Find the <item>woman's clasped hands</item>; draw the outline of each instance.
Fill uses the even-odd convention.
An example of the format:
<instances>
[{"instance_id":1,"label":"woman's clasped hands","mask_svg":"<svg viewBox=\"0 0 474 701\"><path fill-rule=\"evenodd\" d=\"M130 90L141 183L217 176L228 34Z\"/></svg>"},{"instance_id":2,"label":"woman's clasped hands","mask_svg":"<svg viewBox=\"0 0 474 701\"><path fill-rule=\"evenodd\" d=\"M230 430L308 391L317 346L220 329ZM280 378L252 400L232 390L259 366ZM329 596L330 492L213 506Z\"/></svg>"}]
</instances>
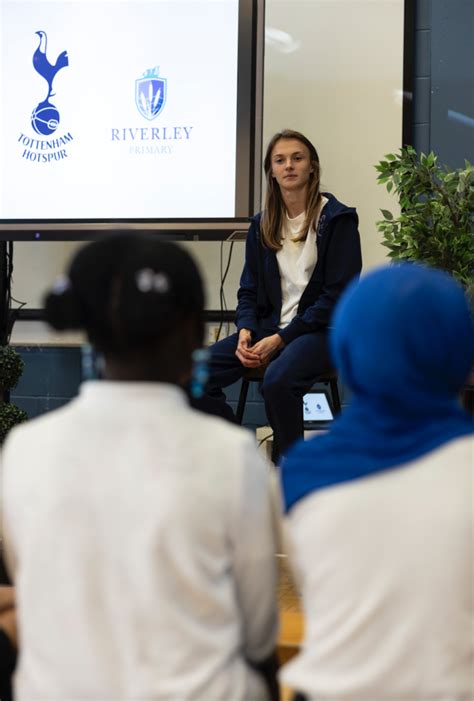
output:
<instances>
[{"instance_id":1,"label":"woman's clasped hands","mask_svg":"<svg viewBox=\"0 0 474 701\"><path fill-rule=\"evenodd\" d=\"M252 345L252 335L250 330L246 329L241 329L239 333L239 337L236 351L236 355L244 367L253 368L264 367L269 363L272 357L284 347L284 342L279 334L274 334L264 338Z\"/></svg>"}]
</instances>

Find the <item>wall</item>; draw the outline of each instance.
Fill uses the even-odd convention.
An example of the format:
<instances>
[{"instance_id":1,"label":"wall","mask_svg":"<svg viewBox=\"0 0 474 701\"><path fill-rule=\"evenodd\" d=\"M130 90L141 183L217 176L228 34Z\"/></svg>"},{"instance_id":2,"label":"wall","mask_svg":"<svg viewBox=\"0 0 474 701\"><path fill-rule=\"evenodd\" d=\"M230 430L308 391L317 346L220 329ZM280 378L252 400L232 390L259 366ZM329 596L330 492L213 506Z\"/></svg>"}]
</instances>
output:
<instances>
[{"instance_id":1,"label":"wall","mask_svg":"<svg viewBox=\"0 0 474 701\"><path fill-rule=\"evenodd\" d=\"M17 387L11 391L11 402L27 412L29 418L33 418L50 410L58 408L67 402L77 394L82 375L81 362L81 352L79 347L59 347L34 345L16 347L25 363L25 368Z\"/></svg>"},{"instance_id":2,"label":"wall","mask_svg":"<svg viewBox=\"0 0 474 701\"><path fill-rule=\"evenodd\" d=\"M421 152L426 153L430 152L431 124L431 25L431 0L418 0L415 15L415 52L414 75L414 104L413 145Z\"/></svg>"},{"instance_id":3,"label":"wall","mask_svg":"<svg viewBox=\"0 0 474 701\"><path fill-rule=\"evenodd\" d=\"M470 0L418 0L416 6L415 31L415 91L414 144L417 150L427 153L433 149L442 162L454 168L463 166L465 158L474 163L474 73L472 68L474 64L474 3Z\"/></svg>"},{"instance_id":4,"label":"wall","mask_svg":"<svg viewBox=\"0 0 474 701\"><path fill-rule=\"evenodd\" d=\"M277 131L289 125L310 136L318 149L321 161L323 186L349 205L356 206L359 213L364 265L366 269L383 261L386 254L375 227L375 221L380 218L379 208L394 209L394 200L376 181L374 166L385 154L400 147L402 134L403 22L404 16L402 0L276 0L267 4L266 25L267 35L287 34L286 44L283 40L267 41L265 60L264 125L264 143Z\"/></svg>"},{"instance_id":5,"label":"wall","mask_svg":"<svg viewBox=\"0 0 474 701\"><path fill-rule=\"evenodd\" d=\"M470 0L433 0L431 7L431 107L430 114L431 120L430 143L431 148L436 151L442 161L453 167L462 167L465 158L474 163L474 2Z\"/></svg>"}]
</instances>

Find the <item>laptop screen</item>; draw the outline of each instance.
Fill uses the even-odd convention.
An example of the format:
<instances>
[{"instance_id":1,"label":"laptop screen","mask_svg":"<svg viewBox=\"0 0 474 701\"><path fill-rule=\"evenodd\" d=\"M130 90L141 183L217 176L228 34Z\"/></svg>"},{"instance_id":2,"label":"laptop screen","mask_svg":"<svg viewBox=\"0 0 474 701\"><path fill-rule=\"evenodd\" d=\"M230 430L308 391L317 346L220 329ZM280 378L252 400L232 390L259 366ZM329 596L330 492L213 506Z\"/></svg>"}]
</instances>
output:
<instances>
[{"instance_id":1,"label":"laptop screen","mask_svg":"<svg viewBox=\"0 0 474 701\"><path fill-rule=\"evenodd\" d=\"M333 420L334 416L328 400L326 392L319 390L309 392L303 396L303 417L304 429L306 430L320 426L322 427Z\"/></svg>"}]
</instances>

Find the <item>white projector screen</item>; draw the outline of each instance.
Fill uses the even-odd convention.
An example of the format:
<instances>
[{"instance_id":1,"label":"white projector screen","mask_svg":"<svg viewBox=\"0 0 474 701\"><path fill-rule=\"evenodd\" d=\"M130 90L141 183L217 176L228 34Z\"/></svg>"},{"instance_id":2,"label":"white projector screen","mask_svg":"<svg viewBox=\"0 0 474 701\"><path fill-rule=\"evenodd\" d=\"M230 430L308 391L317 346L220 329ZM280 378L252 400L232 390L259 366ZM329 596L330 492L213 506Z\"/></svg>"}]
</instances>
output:
<instances>
[{"instance_id":1,"label":"white projector screen","mask_svg":"<svg viewBox=\"0 0 474 701\"><path fill-rule=\"evenodd\" d=\"M170 233L196 232L196 223L200 223L204 234L214 227L214 237L219 238L253 213L260 164L255 162L256 76L257 2L237 0L0 0L1 79L0 154L0 233L3 238L88 238L110 228L152 229Z\"/></svg>"}]
</instances>

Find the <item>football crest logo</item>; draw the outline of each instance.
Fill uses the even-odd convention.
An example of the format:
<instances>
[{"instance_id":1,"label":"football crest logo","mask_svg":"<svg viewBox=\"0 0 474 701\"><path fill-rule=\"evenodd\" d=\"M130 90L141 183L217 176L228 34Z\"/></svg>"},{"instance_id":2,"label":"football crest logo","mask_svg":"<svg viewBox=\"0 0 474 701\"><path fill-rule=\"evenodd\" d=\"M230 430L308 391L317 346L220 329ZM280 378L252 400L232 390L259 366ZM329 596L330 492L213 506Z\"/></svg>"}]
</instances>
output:
<instances>
[{"instance_id":1,"label":"football crest logo","mask_svg":"<svg viewBox=\"0 0 474 701\"><path fill-rule=\"evenodd\" d=\"M59 125L60 119L59 110L48 100L54 95L52 86L55 76L60 70L68 65L68 61L67 50L60 53L56 60L55 65L51 64L47 57L47 34L43 31L37 31L40 38L39 44L33 55L33 65L35 69L46 81L48 85L48 92L45 100L39 103L32 113L31 118L31 124L36 133L46 136L53 134Z\"/></svg>"},{"instance_id":2,"label":"football crest logo","mask_svg":"<svg viewBox=\"0 0 474 701\"><path fill-rule=\"evenodd\" d=\"M166 79L158 77L159 67L146 70L142 78L135 80L135 98L137 107L142 116L149 120L153 120L160 114L164 107L166 100Z\"/></svg>"}]
</instances>

